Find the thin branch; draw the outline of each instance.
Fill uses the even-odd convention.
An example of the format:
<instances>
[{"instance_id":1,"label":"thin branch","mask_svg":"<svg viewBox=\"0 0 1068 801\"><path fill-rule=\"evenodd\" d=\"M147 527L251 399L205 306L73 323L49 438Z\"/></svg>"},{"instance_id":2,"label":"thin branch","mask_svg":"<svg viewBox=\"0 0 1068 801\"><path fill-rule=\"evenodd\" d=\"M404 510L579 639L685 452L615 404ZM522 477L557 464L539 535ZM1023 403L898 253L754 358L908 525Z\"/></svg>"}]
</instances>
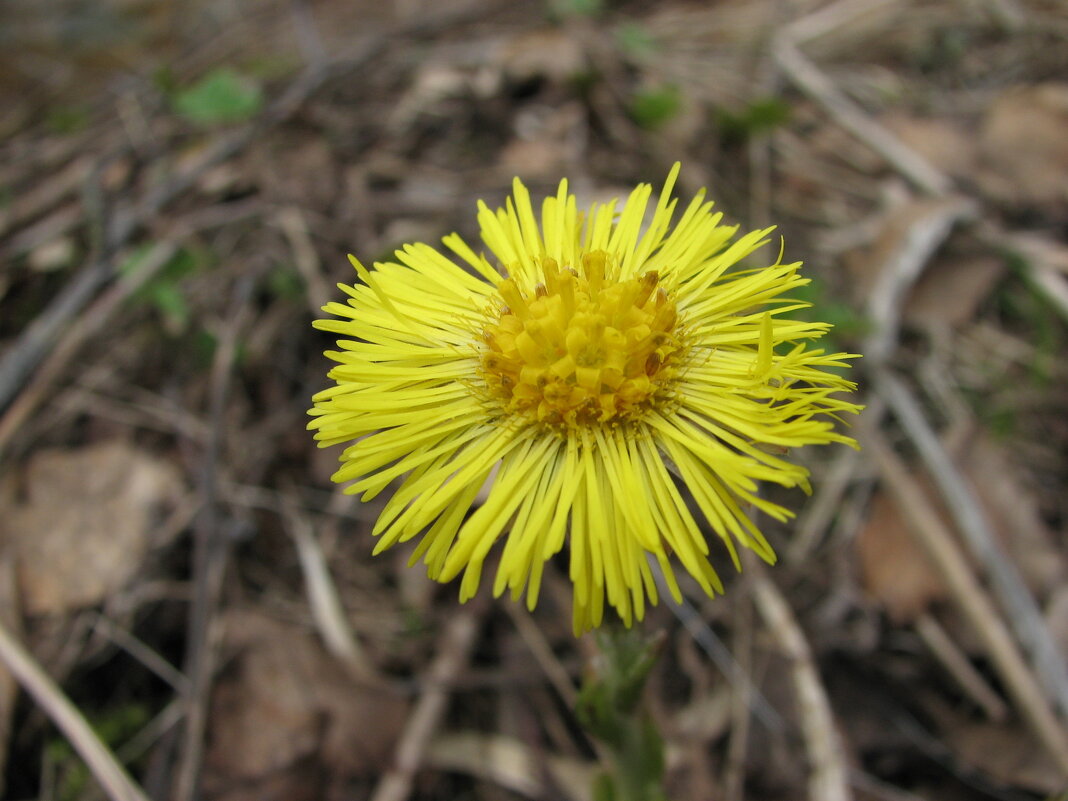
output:
<instances>
[{"instance_id":1,"label":"thin branch","mask_svg":"<svg viewBox=\"0 0 1068 801\"><path fill-rule=\"evenodd\" d=\"M1007 718L1008 712L1006 705L951 638L940 623L929 613L924 613L915 622L915 628L920 637L939 661L965 692L983 709L990 720L1001 722Z\"/></svg>"},{"instance_id":2,"label":"thin branch","mask_svg":"<svg viewBox=\"0 0 1068 801\"><path fill-rule=\"evenodd\" d=\"M8 544L0 547L0 625L7 626L13 636L19 636L21 629L21 606L12 546ZM14 676L6 670L0 667L0 796L4 794L7 774L6 770L16 702L18 695L18 684Z\"/></svg>"},{"instance_id":3,"label":"thin branch","mask_svg":"<svg viewBox=\"0 0 1068 801\"><path fill-rule=\"evenodd\" d=\"M723 784L723 801L743 801L745 793L746 765L746 755L751 739L751 700L748 686L744 685L730 694L730 714L731 718ZM745 572L742 577L743 587L735 602L732 619L732 648L743 671L752 676L753 614L751 599L751 572ZM752 554L747 554L746 567L750 566Z\"/></svg>"},{"instance_id":4,"label":"thin branch","mask_svg":"<svg viewBox=\"0 0 1068 801\"><path fill-rule=\"evenodd\" d=\"M1035 288L1040 291L1064 318L1068 320L1068 247L1041 234L1029 233L1010 233L993 224L987 224L980 229L979 235L983 243L1000 250L1009 250L1023 261L1026 275Z\"/></svg>"},{"instance_id":5,"label":"thin branch","mask_svg":"<svg viewBox=\"0 0 1068 801\"><path fill-rule=\"evenodd\" d=\"M856 450L843 448L834 461L821 477L817 492L811 501L807 503L799 517L792 539L785 555L785 561L791 564L797 564L804 560L817 546L821 537L829 530L834 519L838 514L847 491L856 479L860 470L862 455Z\"/></svg>"},{"instance_id":6,"label":"thin branch","mask_svg":"<svg viewBox=\"0 0 1068 801\"><path fill-rule=\"evenodd\" d=\"M422 763L432 737L439 725L444 714L449 696L448 687L465 667L477 637L483 604L477 597L464 608L453 613L437 641L437 654L428 671L423 691L409 718L397 746L393 765L383 774L371 796L371 801L405 801L410 795L415 774Z\"/></svg>"},{"instance_id":7,"label":"thin branch","mask_svg":"<svg viewBox=\"0 0 1068 801\"><path fill-rule=\"evenodd\" d=\"M572 757L540 753L511 737L470 732L444 734L435 738L429 747L426 756L428 764L439 769L463 772L497 784L517 794L541 801L558 792L571 801L592 801L591 785L597 772L597 766ZM543 774L551 776L554 794L550 796Z\"/></svg>"},{"instance_id":8,"label":"thin branch","mask_svg":"<svg viewBox=\"0 0 1068 801\"><path fill-rule=\"evenodd\" d=\"M995 608L983 592L951 534L900 458L895 454L880 432L865 425L862 434L864 449L878 465L887 488L898 504L910 531L935 565L987 652L1024 718L1062 771L1068 776L1068 738L1049 706Z\"/></svg>"},{"instance_id":9,"label":"thin branch","mask_svg":"<svg viewBox=\"0 0 1068 801\"><path fill-rule=\"evenodd\" d=\"M188 679L159 653L144 642L103 614L98 614L93 624L93 629L130 655L159 678L169 684L173 690L180 695L188 693Z\"/></svg>"},{"instance_id":10,"label":"thin branch","mask_svg":"<svg viewBox=\"0 0 1068 801\"><path fill-rule=\"evenodd\" d=\"M280 209L276 216L276 221L289 243L293 256L294 263L306 286L306 295L310 310L316 317L333 295L324 275L321 264L312 242L306 219L297 206L287 206Z\"/></svg>"},{"instance_id":11,"label":"thin branch","mask_svg":"<svg viewBox=\"0 0 1068 801\"><path fill-rule=\"evenodd\" d=\"M702 618L700 614L684 595L680 604L674 601L660 566L650 555L648 561L661 596L666 604L691 635L695 641L732 685L745 688L745 692L751 699L752 711L768 731L781 731L784 727L782 719L770 704L759 688L754 686L747 672L743 670L722 641Z\"/></svg>"},{"instance_id":12,"label":"thin branch","mask_svg":"<svg viewBox=\"0 0 1068 801\"><path fill-rule=\"evenodd\" d=\"M875 372L876 388L916 448L947 505L970 553L990 579L991 587L1016 634L1017 639L1029 657L1051 703L1063 714L1068 715L1068 670L1054 643L1037 604L1014 564L1001 549L974 492L962 476L924 415L918 401L903 383L887 370L881 369Z\"/></svg>"},{"instance_id":13,"label":"thin branch","mask_svg":"<svg viewBox=\"0 0 1068 801\"><path fill-rule=\"evenodd\" d=\"M874 120L835 86L834 82L800 50L801 44L827 32L853 15L871 12L872 0L844 0L800 19L788 26L773 39L772 53L784 76L798 86L803 92L822 105L837 123L884 158L894 169L927 194L938 196L948 193L953 188L946 176Z\"/></svg>"},{"instance_id":14,"label":"thin branch","mask_svg":"<svg viewBox=\"0 0 1068 801\"><path fill-rule=\"evenodd\" d=\"M574 708L578 699L578 690L567 671L553 651L549 642L530 614L525 608L516 603L506 603L501 606L508 614L524 642L559 696L569 708Z\"/></svg>"},{"instance_id":15,"label":"thin branch","mask_svg":"<svg viewBox=\"0 0 1068 801\"><path fill-rule=\"evenodd\" d=\"M849 801L852 797L839 734L836 730L830 704L813 660L811 650L784 597L763 571L757 568L759 574L755 576L753 587L755 604L764 619L769 631L790 663L795 695L800 712L802 733L811 768L808 784L809 801Z\"/></svg>"},{"instance_id":16,"label":"thin branch","mask_svg":"<svg viewBox=\"0 0 1068 801\"><path fill-rule=\"evenodd\" d=\"M217 611L230 550L228 533L221 527L217 506L218 497L217 474L224 439L223 428L239 334L251 312L249 299L253 290L255 275L240 278L233 294L228 324L221 335L212 365L210 379L210 406L211 432L203 461L201 480L202 509L195 531L192 580L194 593L189 615L185 672L189 679L186 717L174 796L179 801L192 801L198 794L210 689L215 669L215 655L210 637L211 625Z\"/></svg>"},{"instance_id":17,"label":"thin branch","mask_svg":"<svg viewBox=\"0 0 1068 801\"><path fill-rule=\"evenodd\" d=\"M0 659L20 684L34 699L64 735L84 761L111 801L148 801L148 797L133 781L111 752L99 739L83 716L33 658L0 621Z\"/></svg>"},{"instance_id":18,"label":"thin branch","mask_svg":"<svg viewBox=\"0 0 1068 801\"><path fill-rule=\"evenodd\" d=\"M869 294L867 312L874 330L864 343L863 351L867 365L883 363L891 356L898 339L901 309L907 293L917 281L933 255L945 241L957 223L976 215L976 206L972 200L956 197L935 201L926 201L921 213L914 218L903 232L897 247L880 267L876 281Z\"/></svg>"},{"instance_id":19,"label":"thin branch","mask_svg":"<svg viewBox=\"0 0 1068 801\"><path fill-rule=\"evenodd\" d=\"M382 684L383 680L360 645L347 622L339 596L322 551L306 518L301 515L292 502L284 502L286 529L295 545L305 582L309 603L316 626L328 650L351 671L353 677L360 681L373 684Z\"/></svg>"}]
</instances>

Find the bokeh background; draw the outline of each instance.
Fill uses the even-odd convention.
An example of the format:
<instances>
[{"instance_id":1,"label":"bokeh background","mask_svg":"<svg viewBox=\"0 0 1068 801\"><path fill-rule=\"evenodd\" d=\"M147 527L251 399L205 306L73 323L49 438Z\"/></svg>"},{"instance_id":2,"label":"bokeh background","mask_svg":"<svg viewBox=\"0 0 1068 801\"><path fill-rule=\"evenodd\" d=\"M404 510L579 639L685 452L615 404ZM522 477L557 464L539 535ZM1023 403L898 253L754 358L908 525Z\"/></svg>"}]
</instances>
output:
<instances>
[{"instance_id":1,"label":"bokeh background","mask_svg":"<svg viewBox=\"0 0 1068 801\"><path fill-rule=\"evenodd\" d=\"M731 576L726 597L651 610L644 627L665 637L648 699L669 744L668 783L673 801L940 801L1061 799L1068 783L1068 591L1065 587L1068 455L1068 5L1062 0L718 0L706 2L338 0L8 0L0 5L0 623L90 722L97 736L153 799L228 801L587 799L596 756L571 715L574 694L596 646L571 635L566 567L552 567L537 611L482 596L466 606L407 564L407 548L370 559L375 502L364 506L330 486L337 450L318 451L304 428L311 394L325 384L327 338L309 326L338 281L355 281L345 253L373 262L402 244L458 232L475 240L475 202L502 203L516 174L539 196L566 175L583 201L619 196L682 160L681 195L706 185L730 222L780 226L789 259L805 259L813 316L836 323L832 346L866 354L854 372L869 410L853 428L864 449L826 448L798 454L814 470L814 496L783 496L798 519L766 526L781 563ZM85 801L107 797L46 713L2 666L12 655L7 643L0 664L0 798Z\"/></svg>"}]
</instances>

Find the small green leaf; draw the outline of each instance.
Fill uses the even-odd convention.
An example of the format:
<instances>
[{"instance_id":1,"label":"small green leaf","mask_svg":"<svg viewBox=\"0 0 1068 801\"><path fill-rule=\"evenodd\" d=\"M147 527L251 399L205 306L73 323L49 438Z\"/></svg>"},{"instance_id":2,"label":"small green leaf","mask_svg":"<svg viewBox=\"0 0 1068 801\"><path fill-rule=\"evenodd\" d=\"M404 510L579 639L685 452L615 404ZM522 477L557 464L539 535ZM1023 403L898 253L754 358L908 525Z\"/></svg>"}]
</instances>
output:
<instances>
[{"instance_id":1,"label":"small green leaf","mask_svg":"<svg viewBox=\"0 0 1068 801\"><path fill-rule=\"evenodd\" d=\"M173 101L174 111L192 123L208 126L243 121L259 112L263 104L262 90L256 83L228 68L219 68L207 74L191 87L177 94Z\"/></svg>"},{"instance_id":2,"label":"small green leaf","mask_svg":"<svg viewBox=\"0 0 1068 801\"><path fill-rule=\"evenodd\" d=\"M156 283L151 286L151 301L164 318L170 330L179 332L185 329L190 317L190 309L184 294L176 284L170 283Z\"/></svg>"},{"instance_id":3,"label":"small green leaf","mask_svg":"<svg viewBox=\"0 0 1068 801\"><path fill-rule=\"evenodd\" d=\"M548 8L550 16L560 19L565 19L569 17L594 17L602 13L604 9L604 0L549 0Z\"/></svg>"},{"instance_id":4,"label":"small green leaf","mask_svg":"<svg viewBox=\"0 0 1068 801\"><path fill-rule=\"evenodd\" d=\"M182 248L176 252L156 274L130 296L130 302L150 305L160 314L168 332L178 334L185 330L191 318L191 311L182 286L182 279L204 267L208 261L205 255L189 248ZM155 246L147 243L133 250L117 267L119 274L128 277L134 276L144 265Z\"/></svg>"},{"instance_id":5,"label":"small green leaf","mask_svg":"<svg viewBox=\"0 0 1068 801\"><path fill-rule=\"evenodd\" d=\"M627 55L636 59L644 59L654 54L658 48L657 43L646 27L636 23L629 22L619 26L615 31L616 40L621 50Z\"/></svg>"},{"instance_id":6,"label":"small green leaf","mask_svg":"<svg viewBox=\"0 0 1068 801\"><path fill-rule=\"evenodd\" d=\"M594 779L592 791L593 801L616 801L616 794L614 784L609 774L605 773L600 773Z\"/></svg>"},{"instance_id":7,"label":"small green leaf","mask_svg":"<svg viewBox=\"0 0 1068 801\"><path fill-rule=\"evenodd\" d=\"M158 91L167 96L171 96L175 94L179 91L178 82L172 67L168 65L163 65L154 70L151 75L152 82Z\"/></svg>"},{"instance_id":8,"label":"small green leaf","mask_svg":"<svg viewBox=\"0 0 1068 801\"><path fill-rule=\"evenodd\" d=\"M90 120L88 111L84 107L72 106L57 106L48 110L45 121L46 126L56 134L70 134L80 132L87 128Z\"/></svg>"},{"instance_id":9,"label":"small green leaf","mask_svg":"<svg viewBox=\"0 0 1068 801\"><path fill-rule=\"evenodd\" d=\"M267 285L271 293L282 299L292 300L302 297L305 291L303 282L300 276L292 266L279 264L268 274Z\"/></svg>"},{"instance_id":10,"label":"small green leaf","mask_svg":"<svg viewBox=\"0 0 1068 801\"><path fill-rule=\"evenodd\" d=\"M206 367L212 364L216 350L218 346L218 340L216 336L205 329L200 329L193 332L190 347L192 353L197 364L202 367Z\"/></svg>"},{"instance_id":11,"label":"small green leaf","mask_svg":"<svg viewBox=\"0 0 1068 801\"><path fill-rule=\"evenodd\" d=\"M645 129L654 130L660 127L678 114L682 106L682 94L675 85L667 85L662 87L640 90L633 96L630 106L630 113L636 124Z\"/></svg>"},{"instance_id":12,"label":"small green leaf","mask_svg":"<svg viewBox=\"0 0 1068 801\"><path fill-rule=\"evenodd\" d=\"M724 140L730 142L744 142L754 136L768 132L789 122L791 107L781 99L774 96L755 100L738 112L721 109L715 114Z\"/></svg>"}]
</instances>

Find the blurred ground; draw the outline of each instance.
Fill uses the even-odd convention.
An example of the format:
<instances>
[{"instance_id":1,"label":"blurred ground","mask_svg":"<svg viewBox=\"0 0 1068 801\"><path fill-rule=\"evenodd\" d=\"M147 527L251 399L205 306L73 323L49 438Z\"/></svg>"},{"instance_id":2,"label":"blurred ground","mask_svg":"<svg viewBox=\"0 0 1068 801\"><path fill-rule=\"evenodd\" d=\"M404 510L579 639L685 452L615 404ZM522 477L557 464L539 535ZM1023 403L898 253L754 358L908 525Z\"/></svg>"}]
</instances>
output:
<instances>
[{"instance_id":1,"label":"blurred ground","mask_svg":"<svg viewBox=\"0 0 1068 801\"><path fill-rule=\"evenodd\" d=\"M1065 543L1068 526L1068 373L1063 358L1068 310L1068 9L1062 0L723 0L708 3L553 0L546 2L99 2L8 0L0 17L0 623L21 639L153 799L587 799L594 754L570 717L570 697L594 646L570 635L566 573L554 572L533 616L507 602L456 605L456 587L431 585L399 550L371 561L373 504L363 509L329 485L337 453L317 451L303 425L311 393L325 385L327 339L308 324L339 280L354 281L345 253L373 261L403 243L457 231L473 239L475 201L502 202L516 174L538 195L566 175L582 198L612 196L683 161L682 195L706 184L728 218L749 227L778 223L790 257L806 260L815 315L836 323L835 345L866 354L857 372L869 409L857 429L863 452L811 452L815 491L791 526L768 526L783 563L733 578L726 598L694 600L702 622L688 631L662 606L644 624L669 633L650 699L669 741L672 799L1045 800L1068 788ZM104 797L68 743L0 666L0 798L73 800ZM727 644L740 672L704 651L713 640ZM427 728L426 705L444 702L445 716Z\"/></svg>"}]
</instances>

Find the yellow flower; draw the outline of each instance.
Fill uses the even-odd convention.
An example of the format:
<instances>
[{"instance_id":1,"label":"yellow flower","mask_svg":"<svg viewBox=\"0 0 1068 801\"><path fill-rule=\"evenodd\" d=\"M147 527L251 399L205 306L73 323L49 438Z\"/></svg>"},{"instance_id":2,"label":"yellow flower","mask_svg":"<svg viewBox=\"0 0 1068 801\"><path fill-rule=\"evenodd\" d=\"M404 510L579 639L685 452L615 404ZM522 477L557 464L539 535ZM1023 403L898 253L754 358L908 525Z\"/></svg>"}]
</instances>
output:
<instances>
[{"instance_id":1,"label":"yellow flower","mask_svg":"<svg viewBox=\"0 0 1068 801\"><path fill-rule=\"evenodd\" d=\"M736 238L700 191L672 226L677 163L667 178L647 227L643 228L652 187L639 184L619 210L616 201L580 212L565 180L542 205L540 224L526 189L518 179L505 208L493 211L480 202L478 219L488 255L474 252L456 233L443 238L451 257L423 244L408 245L370 271L350 256L363 283L344 289L348 303L330 302L323 310L341 319L317 320L316 327L341 336L329 376L337 385L315 395L310 425L322 446L348 442L334 479L367 501L398 482L375 525L376 553L421 534L412 562L424 559L431 578L447 582L463 571L461 602L476 593L484 562L497 540L505 539L493 589L536 605L545 562L568 545L575 633L600 625L606 599L628 626L658 597L648 555L656 559L676 600L682 597L668 556L672 554L709 595L722 591L704 530L717 534L738 568L737 544L772 562L775 554L744 509L749 505L783 521L791 512L757 495L759 481L807 488L807 470L783 458L790 447L854 441L834 430L836 414L861 408L835 396L856 386L828 369L844 367L851 356L808 347L831 326L787 317L807 304L784 295L806 284L797 263L748 266L748 257L768 242L771 227ZM689 511L689 495L707 528ZM483 486L486 500L474 508Z\"/></svg>"}]
</instances>

